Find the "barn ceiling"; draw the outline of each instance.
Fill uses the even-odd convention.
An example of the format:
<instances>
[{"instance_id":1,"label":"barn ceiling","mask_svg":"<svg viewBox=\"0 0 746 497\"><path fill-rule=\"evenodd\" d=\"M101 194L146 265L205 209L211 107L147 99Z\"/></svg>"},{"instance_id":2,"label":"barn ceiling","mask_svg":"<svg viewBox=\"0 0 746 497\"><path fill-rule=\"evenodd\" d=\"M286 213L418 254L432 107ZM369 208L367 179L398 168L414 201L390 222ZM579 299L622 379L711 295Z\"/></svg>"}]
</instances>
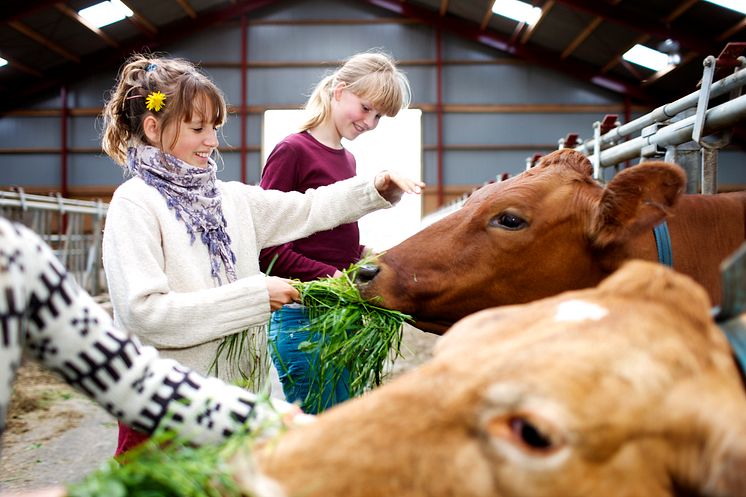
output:
<instances>
[{"instance_id":1,"label":"barn ceiling","mask_svg":"<svg viewBox=\"0 0 746 497\"><path fill-rule=\"evenodd\" d=\"M701 0L532 0L543 11L536 25L528 26L491 14L492 0L354 0L380 12L381 17L401 17L413 19L494 49L497 57L504 57L506 52L517 58L555 70L628 96L633 103L662 104L694 91L702 73L702 61L706 55L718 56L729 42L746 41L746 16ZM0 55L10 63L0 69L0 112L26 107L43 97L55 94L62 85L74 82L98 71L116 68L129 53L147 48L155 49L221 23L235 21L243 15L260 15L264 9L281 9L286 0L122 0L136 14L126 20L98 29L88 27L75 12L95 4L99 0L4 0L0 8ZM672 39L680 46L681 63L672 70L657 73L623 61L621 55L638 42L654 48ZM723 71L733 71L722 58Z\"/></svg>"}]
</instances>

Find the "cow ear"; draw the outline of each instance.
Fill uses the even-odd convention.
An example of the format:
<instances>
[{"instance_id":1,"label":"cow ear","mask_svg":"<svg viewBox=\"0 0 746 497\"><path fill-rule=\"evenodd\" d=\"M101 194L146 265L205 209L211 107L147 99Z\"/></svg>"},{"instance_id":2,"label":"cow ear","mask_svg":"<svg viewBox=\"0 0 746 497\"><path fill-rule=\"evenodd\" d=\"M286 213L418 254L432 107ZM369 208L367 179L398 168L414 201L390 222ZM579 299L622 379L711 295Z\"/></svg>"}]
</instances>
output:
<instances>
[{"instance_id":1,"label":"cow ear","mask_svg":"<svg viewBox=\"0 0 746 497\"><path fill-rule=\"evenodd\" d=\"M686 182L686 177L683 169L676 165L660 162L646 162L624 170L614 176L603 191L596 210L591 220L590 237L596 247L601 248L624 241L630 236L651 228L665 218L682 193Z\"/></svg>"},{"instance_id":2,"label":"cow ear","mask_svg":"<svg viewBox=\"0 0 746 497\"><path fill-rule=\"evenodd\" d=\"M541 168L550 167L558 164L572 169L585 176L591 176L593 169L592 165L588 158L583 154L572 149L565 148L553 152L541 158L537 167Z\"/></svg>"}]
</instances>

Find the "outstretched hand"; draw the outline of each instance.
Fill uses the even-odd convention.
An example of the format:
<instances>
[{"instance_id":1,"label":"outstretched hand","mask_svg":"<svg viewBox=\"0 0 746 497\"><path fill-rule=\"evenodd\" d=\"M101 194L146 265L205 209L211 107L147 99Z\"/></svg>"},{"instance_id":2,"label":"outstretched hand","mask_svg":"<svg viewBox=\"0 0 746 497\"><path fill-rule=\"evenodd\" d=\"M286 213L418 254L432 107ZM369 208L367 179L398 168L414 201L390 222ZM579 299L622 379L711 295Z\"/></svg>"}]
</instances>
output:
<instances>
[{"instance_id":1,"label":"outstretched hand","mask_svg":"<svg viewBox=\"0 0 746 497\"><path fill-rule=\"evenodd\" d=\"M420 194L426 183L406 178L395 171L385 170L377 174L374 180L374 184L377 190L382 197L391 203L397 203L401 198L404 193L411 193Z\"/></svg>"}]
</instances>

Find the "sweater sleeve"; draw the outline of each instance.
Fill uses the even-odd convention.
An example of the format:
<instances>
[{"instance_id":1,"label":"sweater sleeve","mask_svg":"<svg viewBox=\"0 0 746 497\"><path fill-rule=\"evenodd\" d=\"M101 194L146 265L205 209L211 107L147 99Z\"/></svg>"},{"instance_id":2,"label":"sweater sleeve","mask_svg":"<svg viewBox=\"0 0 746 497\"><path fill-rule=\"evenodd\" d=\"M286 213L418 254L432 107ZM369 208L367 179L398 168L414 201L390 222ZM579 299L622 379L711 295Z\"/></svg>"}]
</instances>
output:
<instances>
[{"instance_id":1,"label":"sweater sleeve","mask_svg":"<svg viewBox=\"0 0 746 497\"><path fill-rule=\"evenodd\" d=\"M310 281L319 278L333 276L337 269L336 267L310 258L294 250L292 242L280 246L263 249L260 254L260 266L263 272L270 275L288 278L296 278L302 281Z\"/></svg>"},{"instance_id":2,"label":"sweater sleeve","mask_svg":"<svg viewBox=\"0 0 746 497\"><path fill-rule=\"evenodd\" d=\"M0 283L4 296L0 301L0 313L4 318L4 330L10 330L6 340L0 340L3 380L0 384L0 434L3 430L10 386L20 363L21 352L25 352L46 367L59 373L73 387L92 398L115 417L143 432L151 433L159 427L173 430L194 443L216 443L244 426L257 429L266 419L293 408L280 400L270 404L258 404L254 394L214 378L206 378L172 360L162 359L154 348L142 346L137 339L113 327L110 317L74 280L40 238L27 228L0 219L0 259L10 261L0 274Z\"/></svg>"},{"instance_id":3,"label":"sweater sleeve","mask_svg":"<svg viewBox=\"0 0 746 497\"><path fill-rule=\"evenodd\" d=\"M389 208L392 204L379 195L372 180L356 177L329 185L309 190L303 193L297 192L283 192L275 190L246 190L245 196L252 199L250 203L253 218L263 220L256 227L258 245L263 248L284 244L289 241L306 237L316 232L333 228L341 224L355 221L366 214L384 208Z\"/></svg>"},{"instance_id":4,"label":"sweater sleeve","mask_svg":"<svg viewBox=\"0 0 746 497\"><path fill-rule=\"evenodd\" d=\"M128 330L132 330L158 348L180 349L198 345L235 333L252 326L267 324L270 314L269 299L265 276L261 273L218 286L213 286L193 291L176 291L170 287L169 279L165 271L165 257L162 247L162 237L170 235L162 233L158 219L135 201L115 196L109 207L103 239L103 259L111 299L117 321Z\"/></svg>"}]
</instances>

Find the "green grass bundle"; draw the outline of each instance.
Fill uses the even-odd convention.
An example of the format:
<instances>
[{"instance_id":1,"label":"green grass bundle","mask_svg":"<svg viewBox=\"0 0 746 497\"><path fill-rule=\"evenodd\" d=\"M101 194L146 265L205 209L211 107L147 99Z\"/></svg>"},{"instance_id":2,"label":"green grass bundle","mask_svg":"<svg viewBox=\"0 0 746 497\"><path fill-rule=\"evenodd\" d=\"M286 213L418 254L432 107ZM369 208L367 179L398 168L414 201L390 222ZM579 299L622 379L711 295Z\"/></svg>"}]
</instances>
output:
<instances>
[{"instance_id":1,"label":"green grass bundle","mask_svg":"<svg viewBox=\"0 0 746 497\"><path fill-rule=\"evenodd\" d=\"M67 487L67 496L74 497L227 497L244 495L234 480L229 462L231 456L251 440L248 434L235 435L222 444L194 447L179 441L172 433L162 432L156 434L138 447L120 456L122 465L113 458L106 462L101 468L90 474L80 482Z\"/></svg>"},{"instance_id":2,"label":"green grass bundle","mask_svg":"<svg viewBox=\"0 0 746 497\"><path fill-rule=\"evenodd\" d=\"M404 323L411 317L403 313L381 307L373 301L364 300L354 283L358 269L371 260L364 260L343 271L343 276L336 278L324 278L307 282L299 282L294 285L300 293L302 302L308 309L313 340L302 343L300 349L319 357L312 365L311 388L305 406L327 407L322 396L324 381L331 381L333 385L345 374L349 374L350 396L357 396L370 389L381 384L387 363L399 357Z\"/></svg>"},{"instance_id":3,"label":"green grass bundle","mask_svg":"<svg viewBox=\"0 0 746 497\"><path fill-rule=\"evenodd\" d=\"M251 497L252 479L257 473L249 454L257 444L269 443L287 430L282 413L274 408L269 397L265 395L257 398L256 405L266 410L265 418L251 431L242 428L220 443L206 445L199 447L188 443L171 431L159 430L140 445L115 458L108 459L101 467L78 482L68 485L67 497ZM242 489L236 481L238 476L244 484ZM240 474L235 471L240 467Z\"/></svg>"}]
</instances>

